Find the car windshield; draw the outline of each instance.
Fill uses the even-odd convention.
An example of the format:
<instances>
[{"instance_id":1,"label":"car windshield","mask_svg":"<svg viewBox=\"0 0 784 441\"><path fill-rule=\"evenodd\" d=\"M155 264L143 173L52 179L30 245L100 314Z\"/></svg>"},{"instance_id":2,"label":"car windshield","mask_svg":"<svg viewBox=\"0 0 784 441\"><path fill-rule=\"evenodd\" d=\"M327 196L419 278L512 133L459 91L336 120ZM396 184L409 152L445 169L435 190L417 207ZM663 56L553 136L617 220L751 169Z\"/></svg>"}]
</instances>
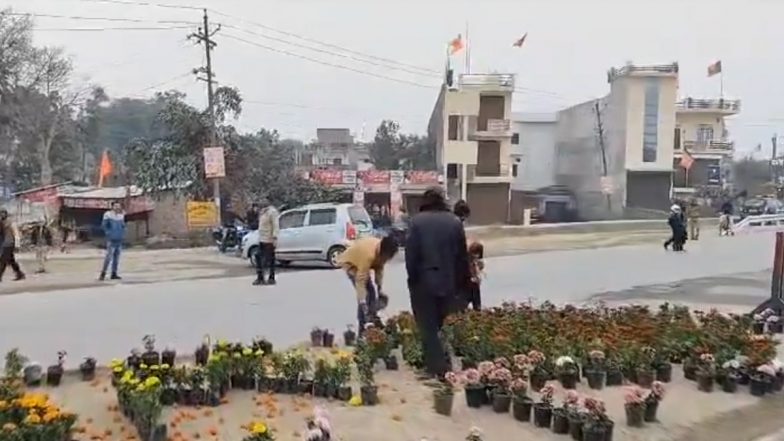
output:
<instances>
[{"instance_id":1,"label":"car windshield","mask_svg":"<svg viewBox=\"0 0 784 441\"><path fill-rule=\"evenodd\" d=\"M368 227L372 225L372 221L366 210L362 207L353 206L348 208L348 213L352 223L357 224L361 224Z\"/></svg>"}]
</instances>

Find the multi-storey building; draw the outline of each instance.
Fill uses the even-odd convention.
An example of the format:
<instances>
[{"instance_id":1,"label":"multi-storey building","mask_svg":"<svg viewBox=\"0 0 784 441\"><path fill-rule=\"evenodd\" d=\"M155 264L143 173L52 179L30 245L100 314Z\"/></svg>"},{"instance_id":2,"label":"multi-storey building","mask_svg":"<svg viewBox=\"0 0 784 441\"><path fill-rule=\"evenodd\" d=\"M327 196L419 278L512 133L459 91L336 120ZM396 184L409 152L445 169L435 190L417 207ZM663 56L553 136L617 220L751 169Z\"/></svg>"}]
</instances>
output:
<instances>
[{"instance_id":1,"label":"multi-storey building","mask_svg":"<svg viewBox=\"0 0 784 441\"><path fill-rule=\"evenodd\" d=\"M320 167L343 168L347 169L360 170L368 168L370 160L368 147L355 141L348 128L317 128L317 139L297 153L297 164L302 167L309 167L313 166Z\"/></svg>"},{"instance_id":2,"label":"multi-storey building","mask_svg":"<svg viewBox=\"0 0 784 441\"><path fill-rule=\"evenodd\" d=\"M466 199L472 208L472 222L479 224L507 222L510 190L513 174L511 114L512 96L514 89L514 74L462 74L455 85L443 85L429 122L429 136L435 141L437 164L444 174L447 193L451 199Z\"/></svg>"},{"instance_id":3,"label":"multi-storey building","mask_svg":"<svg viewBox=\"0 0 784 441\"><path fill-rule=\"evenodd\" d=\"M673 184L675 197L683 198L695 193L695 189L721 189L725 183L725 173L734 152L734 143L729 136L724 119L739 113L741 105L739 100L721 99L697 99L689 97L678 102L676 108L676 124L674 140L674 156L673 163L674 171ZM688 155L687 161L683 161L684 155ZM691 164L688 168L683 166Z\"/></svg>"}]
</instances>

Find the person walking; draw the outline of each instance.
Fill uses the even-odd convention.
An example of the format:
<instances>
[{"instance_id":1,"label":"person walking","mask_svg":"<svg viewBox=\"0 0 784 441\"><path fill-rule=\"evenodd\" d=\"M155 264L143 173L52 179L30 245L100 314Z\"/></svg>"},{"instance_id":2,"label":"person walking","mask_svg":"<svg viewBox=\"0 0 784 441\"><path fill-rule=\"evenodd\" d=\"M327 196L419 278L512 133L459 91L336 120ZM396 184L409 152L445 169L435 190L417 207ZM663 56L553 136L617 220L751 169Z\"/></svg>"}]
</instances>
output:
<instances>
[{"instance_id":1,"label":"person walking","mask_svg":"<svg viewBox=\"0 0 784 441\"><path fill-rule=\"evenodd\" d=\"M15 253L20 243L20 235L16 224L10 218L7 209L0 209L0 282L8 265L15 272L15 281L24 280L26 277L15 258Z\"/></svg>"},{"instance_id":2,"label":"person walking","mask_svg":"<svg viewBox=\"0 0 784 441\"><path fill-rule=\"evenodd\" d=\"M483 256L484 252L483 243L469 238L467 241L467 246L469 266L468 270L471 277L467 286L461 294L460 310L464 311L470 306L475 310L481 310L481 280L484 268ZM466 201L461 199L455 203L453 210L454 214L460 219L463 224L469 219L471 212L470 208Z\"/></svg>"},{"instance_id":3,"label":"person walking","mask_svg":"<svg viewBox=\"0 0 784 441\"><path fill-rule=\"evenodd\" d=\"M113 280L122 280L118 273L119 261L126 231L126 225L125 216L122 206L119 202L113 202L111 210L104 213L102 225L106 240L106 252L99 280L104 281L111 263L111 274L110 278Z\"/></svg>"},{"instance_id":4,"label":"person walking","mask_svg":"<svg viewBox=\"0 0 784 441\"><path fill-rule=\"evenodd\" d=\"M248 211L246 212L245 223L248 230L253 231L258 229L259 219L260 215L259 206L257 203L253 203Z\"/></svg>"},{"instance_id":5,"label":"person walking","mask_svg":"<svg viewBox=\"0 0 784 441\"><path fill-rule=\"evenodd\" d=\"M398 253L399 245L392 235L381 238L373 237L365 237L355 240L338 258L339 265L344 269L356 292L358 306L357 310L358 328L360 336L364 334L365 326L369 323L373 323L379 310L384 309L388 303L388 298L382 289L385 264L391 260ZM374 274L375 281L371 277L371 270Z\"/></svg>"},{"instance_id":6,"label":"person walking","mask_svg":"<svg viewBox=\"0 0 784 441\"><path fill-rule=\"evenodd\" d=\"M699 240L700 230L700 224L701 208L695 199L691 199L689 204L686 210L687 219L689 231L689 238L692 240Z\"/></svg>"},{"instance_id":7,"label":"person walking","mask_svg":"<svg viewBox=\"0 0 784 441\"><path fill-rule=\"evenodd\" d=\"M674 251L684 251L683 247L687 237L686 227L684 221L683 214L681 208L678 204L672 205L670 214L668 218L668 223L672 231L672 235L664 244L664 249L668 249L671 244Z\"/></svg>"},{"instance_id":8,"label":"person walking","mask_svg":"<svg viewBox=\"0 0 784 441\"><path fill-rule=\"evenodd\" d=\"M33 224L31 235L31 242L35 249L36 260L38 267L36 273L40 274L46 272L46 262L48 259L48 253L53 244L53 239L51 231L45 219L44 221Z\"/></svg>"},{"instance_id":9,"label":"person walking","mask_svg":"<svg viewBox=\"0 0 784 441\"><path fill-rule=\"evenodd\" d=\"M443 381L445 373L450 369L449 359L439 335L447 315L454 310L460 293L467 287L470 280L468 255L464 227L460 221L450 210L446 203L443 189L439 187L432 187L425 191L421 211L412 219L407 240L405 258L412 311L422 339L427 375Z\"/></svg>"},{"instance_id":10,"label":"person walking","mask_svg":"<svg viewBox=\"0 0 784 441\"><path fill-rule=\"evenodd\" d=\"M258 228L259 246L257 247L256 262L257 278L252 284L256 286L263 285L276 285L275 272L275 265L276 261L275 252L279 231L279 214L276 208L265 200L260 204L264 207L259 215ZM269 277L265 279L265 270L269 271Z\"/></svg>"}]
</instances>

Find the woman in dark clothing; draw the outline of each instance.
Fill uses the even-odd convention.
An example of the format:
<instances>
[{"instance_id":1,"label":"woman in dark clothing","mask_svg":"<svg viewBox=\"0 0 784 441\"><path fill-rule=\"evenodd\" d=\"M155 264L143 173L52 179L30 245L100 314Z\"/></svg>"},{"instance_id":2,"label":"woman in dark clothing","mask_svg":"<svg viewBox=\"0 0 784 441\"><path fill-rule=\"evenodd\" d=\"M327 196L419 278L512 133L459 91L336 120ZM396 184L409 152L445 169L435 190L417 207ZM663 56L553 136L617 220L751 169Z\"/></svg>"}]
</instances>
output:
<instances>
[{"instance_id":1,"label":"woman in dark clothing","mask_svg":"<svg viewBox=\"0 0 784 441\"><path fill-rule=\"evenodd\" d=\"M469 262L469 272L471 276L470 281L461 294L460 308L463 312L470 306L475 310L481 310L481 285L482 273L484 269L484 263L483 259L484 249L482 243L469 238L467 241L467 247ZM461 199L454 204L453 211L454 213L464 224L470 216L471 210L467 202Z\"/></svg>"},{"instance_id":2,"label":"woman in dark clothing","mask_svg":"<svg viewBox=\"0 0 784 441\"><path fill-rule=\"evenodd\" d=\"M668 218L668 223L672 232L672 236L664 244L665 249L668 249L671 243L674 251L684 251L684 244L687 238L686 224L685 223L681 207L676 204L671 207L671 212Z\"/></svg>"}]
</instances>

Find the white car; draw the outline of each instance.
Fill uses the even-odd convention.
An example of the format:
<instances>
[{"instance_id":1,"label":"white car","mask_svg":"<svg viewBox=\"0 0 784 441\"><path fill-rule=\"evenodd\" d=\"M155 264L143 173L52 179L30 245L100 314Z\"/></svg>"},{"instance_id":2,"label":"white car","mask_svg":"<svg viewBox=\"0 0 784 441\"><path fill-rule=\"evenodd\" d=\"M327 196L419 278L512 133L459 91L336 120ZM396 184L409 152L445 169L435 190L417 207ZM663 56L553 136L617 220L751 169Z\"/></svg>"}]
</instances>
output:
<instances>
[{"instance_id":1,"label":"white car","mask_svg":"<svg viewBox=\"0 0 784 441\"><path fill-rule=\"evenodd\" d=\"M372 234L373 230L371 219L364 207L351 204L324 203L308 205L284 211L280 214L279 221L280 228L276 252L277 263L284 266L296 261L325 261L333 267L338 267L337 258L354 239ZM242 239L242 257L249 259L254 266L259 243L258 231L252 231Z\"/></svg>"}]
</instances>

